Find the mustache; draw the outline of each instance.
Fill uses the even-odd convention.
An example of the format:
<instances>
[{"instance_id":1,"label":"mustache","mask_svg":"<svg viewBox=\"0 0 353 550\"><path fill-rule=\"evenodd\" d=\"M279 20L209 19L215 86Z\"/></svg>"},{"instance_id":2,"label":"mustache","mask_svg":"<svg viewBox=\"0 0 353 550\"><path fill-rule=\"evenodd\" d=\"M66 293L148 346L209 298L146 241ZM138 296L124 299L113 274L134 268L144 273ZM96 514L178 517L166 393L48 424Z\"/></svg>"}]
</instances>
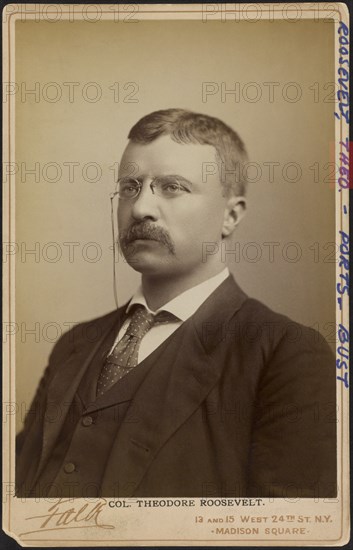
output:
<instances>
[{"instance_id":1,"label":"mustache","mask_svg":"<svg viewBox=\"0 0 353 550\"><path fill-rule=\"evenodd\" d=\"M166 230L158 226L154 225L149 222L138 222L132 224L129 228L121 232L119 236L119 240L120 244L123 249L129 246L134 240L139 239L145 239L154 240L159 242L167 247L171 254L175 254L175 247L174 243L169 234Z\"/></svg>"}]
</instances>

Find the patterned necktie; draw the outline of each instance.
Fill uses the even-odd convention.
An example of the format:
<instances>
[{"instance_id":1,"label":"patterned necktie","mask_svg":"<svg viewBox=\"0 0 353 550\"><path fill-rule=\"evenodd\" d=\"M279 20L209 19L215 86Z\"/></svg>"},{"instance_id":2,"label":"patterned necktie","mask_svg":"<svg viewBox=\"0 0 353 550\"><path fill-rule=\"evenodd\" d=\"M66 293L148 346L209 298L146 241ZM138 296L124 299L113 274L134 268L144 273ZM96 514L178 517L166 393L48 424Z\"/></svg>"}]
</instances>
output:
<instances>
[{"instance_id":1,"label":"patterned necktie","mask_svg":"<svg viewBox=\"0 0 353 550\"><path fill-rule=\"evenodd\" d=\"M166 323L172 320L178 320L175 316L169 312L163 311L156 315L150 314L143 305L138 305L133 313L125 334L115 346L107 357L100 373L97 386L97 397L101 396L138 364L138 353L141 341L147 332L151 329L154 324L161 323Z\"/></svg>"}]
</instances>

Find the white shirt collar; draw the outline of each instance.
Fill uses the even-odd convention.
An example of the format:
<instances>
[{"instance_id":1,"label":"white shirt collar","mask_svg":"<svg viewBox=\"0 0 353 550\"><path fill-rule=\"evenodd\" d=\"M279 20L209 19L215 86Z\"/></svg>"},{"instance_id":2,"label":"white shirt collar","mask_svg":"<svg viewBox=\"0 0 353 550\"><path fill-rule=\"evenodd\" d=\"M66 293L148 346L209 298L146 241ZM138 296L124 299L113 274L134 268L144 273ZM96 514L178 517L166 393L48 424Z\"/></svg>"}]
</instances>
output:
<instances>
[{"instance_id":1,"label":"white shirt collar","mask_svg":"<svg viewBox=\"0 0 353 550\"><path fill-rule=\"evenodd\" d=\"M161 311L167 311L178 317L181 321L185 321L195 313L195 312L210 295L229 275L229 269L226 267L222 272L195 286L185 291L155 311L152 311L147 305L147 304L140 285L133 296L127 308L128 313L133 304L143 304L149 312L155 314Z\"/></svg>"}]
</instances>

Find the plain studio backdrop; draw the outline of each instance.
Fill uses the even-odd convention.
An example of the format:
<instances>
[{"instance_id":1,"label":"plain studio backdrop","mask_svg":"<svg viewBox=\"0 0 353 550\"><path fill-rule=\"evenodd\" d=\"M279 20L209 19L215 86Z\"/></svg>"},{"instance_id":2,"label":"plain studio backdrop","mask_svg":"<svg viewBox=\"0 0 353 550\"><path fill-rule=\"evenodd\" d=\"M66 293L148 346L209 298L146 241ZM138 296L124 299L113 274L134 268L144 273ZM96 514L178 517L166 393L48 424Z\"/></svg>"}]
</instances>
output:
<instances>
[{"instance_id":1,"label":"plain studio backdrop","mask_svg":"<svg viewBox=\"0 0 353 550\"><path fill-rule=\"evenodd\" d=\"M109 195L114 189L118 163L126 143L129 129L141 117L155 110L179 107L216 116L234 128L245 142L251 160L247 215L235 232L232 245L237 254L227 254L228 266L245 292L297 321L317 328L332 342L335 336L335 253L334 186L330 154L334 140L333 90L334 72L333 25L325 22L297 21L258 22L142 21L136 23L108 22L27 22L16 22L16 160L18 168L16 184L16 319L17 325L16 370L16 399L19 406L18 427L31 400L54 343L72 324L96 317L114 309L112 244ZM139 283L139 275L120 259L116 265L119 303L124 304Z\"/></svg>"}]
</instances>

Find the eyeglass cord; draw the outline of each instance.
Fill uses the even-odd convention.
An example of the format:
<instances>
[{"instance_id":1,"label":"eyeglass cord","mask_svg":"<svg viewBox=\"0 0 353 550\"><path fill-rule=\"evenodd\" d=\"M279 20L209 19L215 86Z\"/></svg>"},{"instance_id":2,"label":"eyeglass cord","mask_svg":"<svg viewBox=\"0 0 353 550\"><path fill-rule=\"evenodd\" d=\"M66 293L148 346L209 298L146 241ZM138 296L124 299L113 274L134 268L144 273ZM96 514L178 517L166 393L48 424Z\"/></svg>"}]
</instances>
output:
<instances>
[{"instance_id":1,"label":"eyeglass cord","mask_svg":"<svg viewBox=\"0 0 353 550\"><path fill-rule=\"evenodd\" d=\"M113 251L113 287L114 297L117 310L119 306L117 293L116 274L116 244L114 226L114 218L113 201L115 194L110 195L111 209L111 225L112 229Z\"/></svg>"}]
</instances>

